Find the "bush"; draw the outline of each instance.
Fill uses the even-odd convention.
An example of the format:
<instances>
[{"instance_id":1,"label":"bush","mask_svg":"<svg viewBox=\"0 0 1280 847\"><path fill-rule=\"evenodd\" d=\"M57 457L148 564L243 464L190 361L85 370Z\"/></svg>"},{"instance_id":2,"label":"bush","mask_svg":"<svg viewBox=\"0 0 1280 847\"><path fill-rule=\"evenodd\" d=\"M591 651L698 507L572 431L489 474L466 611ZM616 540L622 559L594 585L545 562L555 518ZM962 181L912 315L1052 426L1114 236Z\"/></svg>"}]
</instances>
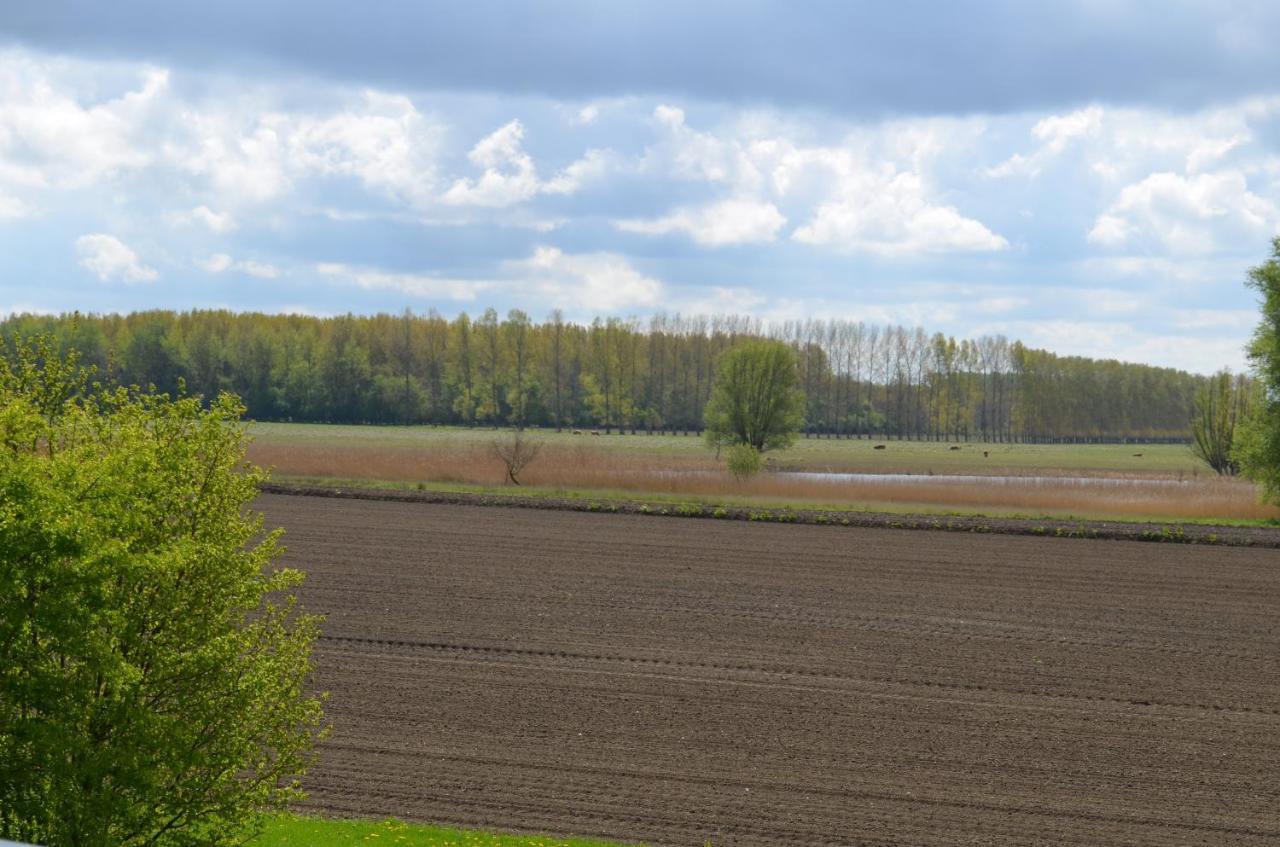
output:
<instances>
[{"instance_id":1,"label":"bush","mask_svg":"<svg viewBox=\"0 0 1280 847\"><path fill-rule=\"evenodd\" d=\"M246 438L237 399L225 394L203 410L199 400L123 390L88 392L86 374L43 342L0 351L0 415L0 729L0 838L52 845L221 845L241 842L262 811L281 808L300 796L296 779L309 763L322 720L319 699L307 692L318 619L299 612L289 592L302 580L298 572L270 567L280 550L278 532L263 533L262 518L246 511L266 474L243 463Z\"/></svg>"},{"instance_id":2,"label":"bush","mask_svg":"<svg viewBox=\"0 0 1280 847\"><path fill-rule=\"evenodd\" d=\"M743 481L757 474L762 469L762 460L760 452L749 444L735 444L728 448L726 455L726 465L731 474L739 481Z\"/></svg>"}]
</instances>

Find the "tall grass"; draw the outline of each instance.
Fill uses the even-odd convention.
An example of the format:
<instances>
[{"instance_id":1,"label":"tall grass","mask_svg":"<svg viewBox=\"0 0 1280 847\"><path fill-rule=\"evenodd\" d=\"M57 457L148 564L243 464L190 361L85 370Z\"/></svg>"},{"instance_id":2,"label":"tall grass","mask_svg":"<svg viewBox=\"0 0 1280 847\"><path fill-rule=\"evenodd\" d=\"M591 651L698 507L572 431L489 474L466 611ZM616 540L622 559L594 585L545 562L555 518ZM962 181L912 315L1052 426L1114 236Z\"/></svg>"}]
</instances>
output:
<instances>
[{"instance_id":1,"label":"tall grass","mask_svg":"<svg viewBox=\"0 0 1280 847\"><path fill-rule=\"evenodd\" d=\"M1258 503L1253 485L1238 480L1210 477L1158 484L1148 480L1111 479L1104 485L1073 478L1040 477L957 480L942 476L900 481L820 481L767 472L743 481L735 480L709 453L673 460L595 448L588 444L562 445L546 444L537 461L525 470L520 480L528 486L550 489L576 489L717 497L756 497L789 502L847 503L851 505L895 504L902 506L974 512L989 511L1101 516L1245 520L1280 519L1280 510ZM249 452L252 461L275 468L278 476L450 483L500 487L506 476L504 464L485 446L476 443L428 450L353 446L254 444Z\"/></svg>"}]
</instances>

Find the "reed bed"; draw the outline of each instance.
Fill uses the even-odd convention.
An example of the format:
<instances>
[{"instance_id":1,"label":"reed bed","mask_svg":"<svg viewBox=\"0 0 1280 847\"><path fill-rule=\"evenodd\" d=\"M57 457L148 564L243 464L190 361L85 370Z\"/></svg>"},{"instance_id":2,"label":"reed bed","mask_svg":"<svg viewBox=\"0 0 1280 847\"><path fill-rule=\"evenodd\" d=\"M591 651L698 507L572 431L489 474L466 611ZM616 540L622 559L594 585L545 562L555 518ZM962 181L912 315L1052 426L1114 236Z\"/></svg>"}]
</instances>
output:
<instances>
[{"instance_id":1,"label":"reed bed","mask_svg":"<svg viewBox=\"0 0 1280 847\"><path fill-rule=\"evenodd\" d=\"M659 459L578 445L567 446L550 444L520 476L526 486L556 490L591 490L692 496L750 498L800 504L821 503L868 507L887 505L933 510L1203 520L1280 520L1280 509L1259 504L1254 486L1238 480L1210 476L1159 483L1142 479L1097 479L1040 477L996 477L979 481L936 476L897 480L827 481L766 472L745 481L735 480L710 455ZM250 460L275 469L280 476L500 486L506 481L503 463L488 447L473 443L423 451L389 447L259 444L250 447Z\"/></svg>"}]
</instances>

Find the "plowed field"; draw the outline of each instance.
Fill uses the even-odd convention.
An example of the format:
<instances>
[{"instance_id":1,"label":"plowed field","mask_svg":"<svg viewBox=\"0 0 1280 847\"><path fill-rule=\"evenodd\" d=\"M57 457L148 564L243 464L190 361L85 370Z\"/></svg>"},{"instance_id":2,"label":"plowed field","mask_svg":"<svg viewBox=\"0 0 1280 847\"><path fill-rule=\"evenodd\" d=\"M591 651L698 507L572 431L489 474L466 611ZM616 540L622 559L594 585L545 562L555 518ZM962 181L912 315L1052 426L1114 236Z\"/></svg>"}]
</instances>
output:
<instances>
[{"instance_id":1,"label":"plowed field","mask_svg":"<svg viewBox=\"0 0 1280 847\"><path fill-rule=\"evenodd\" d=\"M1280 843L1280 555L1273 551L710 521L264 495L259 502L270 522L287 528L288 562L308 571L303 602L328 616L317 659L334 731L306 784L318 809L340 815L381 816L639 840L658 845L1042 844L1143 845Z\"/></svg>"}]
</instances>

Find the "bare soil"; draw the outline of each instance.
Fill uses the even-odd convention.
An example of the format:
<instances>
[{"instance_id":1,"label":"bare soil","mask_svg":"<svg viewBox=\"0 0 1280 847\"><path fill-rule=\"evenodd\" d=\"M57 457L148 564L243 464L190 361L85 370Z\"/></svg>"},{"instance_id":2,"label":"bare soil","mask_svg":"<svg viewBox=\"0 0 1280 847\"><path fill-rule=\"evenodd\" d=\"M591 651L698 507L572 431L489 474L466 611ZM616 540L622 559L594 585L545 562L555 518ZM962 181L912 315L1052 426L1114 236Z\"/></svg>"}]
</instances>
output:
<instances>
[{"instance_id":1,"label":"bare soil","mask_svg":"<svg viewBox=\"0 0 1280 847\"><path fill-rule=\"evenodd\" d=\"M656 845L1042 845L1278 844L1280 835L1280 555L1274 550L878 529L659 519L641 516L264 494L258 502L270 524L286 527L287 562L308 571L303 603L328 616L316 660L334 731L307 783L313 808L331 814L409 819L644 841Z\"/></svg>"}]
</instances>

